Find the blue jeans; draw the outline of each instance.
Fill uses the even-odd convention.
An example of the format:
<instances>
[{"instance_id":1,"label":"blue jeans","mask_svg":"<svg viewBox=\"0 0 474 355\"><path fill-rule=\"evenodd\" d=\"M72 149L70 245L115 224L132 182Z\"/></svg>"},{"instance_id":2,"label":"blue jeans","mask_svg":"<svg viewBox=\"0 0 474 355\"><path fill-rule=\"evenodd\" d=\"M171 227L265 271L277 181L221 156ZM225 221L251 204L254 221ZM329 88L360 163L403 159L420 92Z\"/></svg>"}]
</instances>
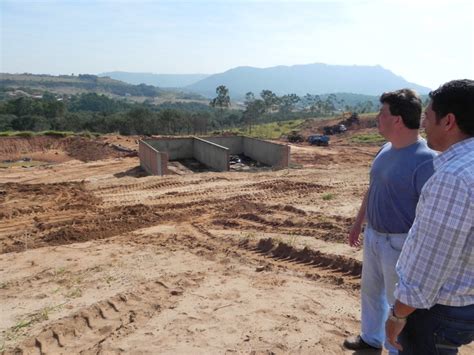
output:
<instances>
[{"instance_id":1,"label":"blue jeans","mask_svg":"<svg viewBox=\"0 0 474 355\"><path fill-rule=\"evenodd\" d=\"M468 344L474 340L474 305L460 307L456 307L440 305L436 305L428 310L424 309L419 309L410 315L406 325L399 337L399 341L403 347L401 354L408 355L426 354L429 355L446 355L457 354L459 346Z\"/></svg>"},{"instance_id":2,"label":"blue jeans","mask_svg":"<svg viewBox=\"0 0 474 355\"><path fill-rule=\"evenodd\" d=\"M398 276L396 272L395 267L407 234L392 234L380 233L376 231L371 227L367 226L364 233L363 260L361 287L361 337L367 343L375 347L381 348L384 343L390 354L398 354L397 350L388 344L385 335L385 323L388 316L389 304L393 304L395 300L394 295L395 286L398 281Z\"/></svg>"}]
</instances>

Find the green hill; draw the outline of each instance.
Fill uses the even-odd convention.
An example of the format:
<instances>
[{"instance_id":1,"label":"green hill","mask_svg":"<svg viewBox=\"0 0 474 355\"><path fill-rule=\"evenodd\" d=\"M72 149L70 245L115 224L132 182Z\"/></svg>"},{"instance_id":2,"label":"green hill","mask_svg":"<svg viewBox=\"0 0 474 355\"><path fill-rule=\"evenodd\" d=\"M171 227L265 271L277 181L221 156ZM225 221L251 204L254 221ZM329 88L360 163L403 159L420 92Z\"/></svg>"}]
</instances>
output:
<instances>
[{"instance_id":1,"label":"green hill","mask_svg":"<svg viewBox=\"0 0 474 355\"><path fill-rule=\"evenodd\" d=\"M194 100L198 101L204 99L198 95L186 94L179 91L166 90L150 85L143 84L133 85L109 78L86 74L72 75L63 75L55 76L51 75L21 74L16 74L0 73L0 88L5 92L17 90L21 90L28 95L35 95L41 94L47 91L57 94L71 95L82 93L93 93L104 94L110 97L119 98L119 97L128 98L133 101L137 101L141 102L147 99L158 102L162 101L185 100Z\"/></svg>"}]
</instances>

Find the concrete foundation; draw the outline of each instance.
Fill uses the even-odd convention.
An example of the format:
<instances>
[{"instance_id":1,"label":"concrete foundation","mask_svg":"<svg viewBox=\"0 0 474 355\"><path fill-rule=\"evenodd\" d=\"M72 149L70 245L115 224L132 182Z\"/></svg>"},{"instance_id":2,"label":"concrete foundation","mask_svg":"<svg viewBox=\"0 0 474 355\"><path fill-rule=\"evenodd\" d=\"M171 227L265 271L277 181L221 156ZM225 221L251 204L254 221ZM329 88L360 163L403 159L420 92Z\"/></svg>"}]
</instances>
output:
<instances>
[{"instance_id":1,"label":"concrete foundation","mask_svg":"<svg viewBox=\"0 0 474 355\"><path fill-rule=\"evenodd\" d=\"M167 172L167 166L168 160L173 160L193 158L213 169L217 171L229 171L229 156L232 154L243 154L254 160L276 168L283 168L288 167L290 159L290 146L252 138L240 136L231 136L229 137L204 137L174 138L163 138L140 140L139 145L139 154L141 166L149 173L155 175L165 175Z\"/></svg>"},{"instance_id":2,"label":"concrete foundation","mask_svg":"<svg viewBox=\"0 0 474 355\"><path fill-rule=\"evenodd\" d=\"M141 139L139 142L139 152L140 166L146 171L150 174L155 175L166 175L168 172L167 168L168 162L168 154L165 152L159 152L149 144Z\"/></svg>"},{"instance_id":3,"label":"concrete foundation","mask_svg":"<svg viewBox=\"0 0 474 355\"><path fill-rule=\"evenodd\" d=\"M290 147L288 146L261 140L247 137L243 137L243 154L255 160L276 168L283 168L288 167L290 158Z\"/></svg>"},{"instance_id":4,"label":"concrete foundation","mask_svg":"<svg viewBox=\"0 0 474 355\"><path fill-rule=\"evenodd\" d=\"M218 171L229 171L229 148L224 147L215 143L204 140L200 138L194 138L194 158L200 162Z\"/></svg>"}]
</instances>

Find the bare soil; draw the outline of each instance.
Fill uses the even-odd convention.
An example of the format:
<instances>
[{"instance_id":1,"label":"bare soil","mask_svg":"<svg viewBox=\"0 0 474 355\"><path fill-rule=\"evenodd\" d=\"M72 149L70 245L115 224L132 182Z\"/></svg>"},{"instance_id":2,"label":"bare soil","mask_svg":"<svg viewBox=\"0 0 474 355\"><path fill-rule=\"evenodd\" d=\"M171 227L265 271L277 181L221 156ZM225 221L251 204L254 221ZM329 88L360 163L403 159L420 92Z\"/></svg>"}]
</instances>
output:
<instances>
[{"instance_id":1,"label":"bare soil","mask_svg":"<svg viewBox=\"0 0 474 355\"><path fill-rule=\"evenodd\" d=\"M359 299L362 252L346 245L346 236L367 187L370 162L379 147L350 144L350 131L333 140L330 147L313 147L306 144L291 145L292 169L274 171L182 174L162 177L148 176L139 168L138 158L116 148L113 144L137 150L136 137L107 136L95 140L0 138L0 160L35 155L35 160L43 158L47 165L0 169L0 349L7 354L65 354L69 353L96 354L188 354L192 353L221 354L352 354L341 347L344 337L358 332L360 316ZM461 354L472 353L474 346L461 349ZM55 154L63 158L56 160L49 158Z\"/></svg>"}]
</instances>

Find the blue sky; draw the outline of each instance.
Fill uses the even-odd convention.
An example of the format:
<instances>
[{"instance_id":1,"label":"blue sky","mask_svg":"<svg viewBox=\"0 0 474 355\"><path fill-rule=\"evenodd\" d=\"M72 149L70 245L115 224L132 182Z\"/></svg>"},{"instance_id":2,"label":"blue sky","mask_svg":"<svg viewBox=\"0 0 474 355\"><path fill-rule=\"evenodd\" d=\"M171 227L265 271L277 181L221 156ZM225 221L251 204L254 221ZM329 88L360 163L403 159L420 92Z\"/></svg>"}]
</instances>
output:
<instances>
[{"instance_id":1,"label":"blue sky","mask_svg":"<svg viewBox=\"0 0 474 355\"><path fill-rule=\"evenodd\" d=\"M380 65L412 82L434 88L446 81L458 78L474 78L474 7L471 0L427 1L405 0L391 1L379 0L291 1L265 0L245 1L226 0L216 1L88 0L0 0L0 71L9 73L90 74L116 70L134 72L169 73L217 73L239 66L269 67L279 65L318 63L349 65Z\"/></svg>"}]
</instances>

